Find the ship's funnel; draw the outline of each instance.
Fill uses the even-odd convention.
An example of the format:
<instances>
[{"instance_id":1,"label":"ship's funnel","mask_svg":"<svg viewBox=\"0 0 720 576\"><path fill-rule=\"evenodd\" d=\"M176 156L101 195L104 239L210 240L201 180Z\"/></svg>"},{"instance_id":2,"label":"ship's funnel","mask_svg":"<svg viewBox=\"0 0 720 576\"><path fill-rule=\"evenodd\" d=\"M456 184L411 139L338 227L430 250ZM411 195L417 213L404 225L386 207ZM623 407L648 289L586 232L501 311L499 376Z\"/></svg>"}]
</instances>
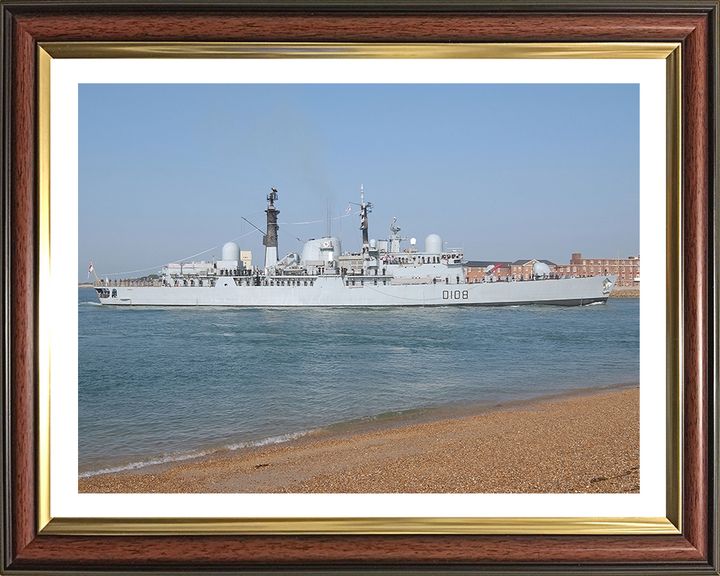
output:
<instances>
[{"instance_id":1,"label":"ship's funnel","mask_svg":"<svg viewBox=\"0 0 720 576\"><path fill-rule=\"evenodd\" d=\"M305 243L302 251L301 262L304 265L318 265L325 264L332 260L336 260L342 253L342 247L340 238L336 237L325 237L321 239L313 239Z\"/></svg>"}]
</instances>

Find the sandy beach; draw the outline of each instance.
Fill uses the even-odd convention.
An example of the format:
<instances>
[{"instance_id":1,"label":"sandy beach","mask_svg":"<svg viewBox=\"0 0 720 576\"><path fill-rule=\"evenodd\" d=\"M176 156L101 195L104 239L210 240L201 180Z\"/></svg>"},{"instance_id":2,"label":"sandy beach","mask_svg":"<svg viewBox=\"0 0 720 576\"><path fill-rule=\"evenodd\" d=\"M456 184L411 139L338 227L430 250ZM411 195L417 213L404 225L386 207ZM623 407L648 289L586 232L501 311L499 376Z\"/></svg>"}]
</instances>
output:
<instances>
[{"instance_id":1,"label":"sandy beach","mask_svg":"<svg viewBox=\"0 0 720 576\"><path fill-rule=\"evenodd\" d=\"M609 392L502 407L495 411L462 417L417 423L355 433L309 436L292 442L217 454L168 466L79 478L79 493L275 493L280 492L329 493L614 493L639 491L639 388L633 387Z\"/></svg>"}]
</instances>

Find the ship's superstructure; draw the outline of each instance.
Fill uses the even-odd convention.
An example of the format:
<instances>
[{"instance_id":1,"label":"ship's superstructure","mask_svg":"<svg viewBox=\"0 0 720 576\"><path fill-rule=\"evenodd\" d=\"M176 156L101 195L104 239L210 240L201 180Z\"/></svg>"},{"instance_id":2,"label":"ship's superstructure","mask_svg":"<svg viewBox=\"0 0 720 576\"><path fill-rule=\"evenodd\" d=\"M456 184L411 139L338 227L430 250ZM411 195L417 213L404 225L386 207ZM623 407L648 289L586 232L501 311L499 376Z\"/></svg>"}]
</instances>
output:
<instances>
[{"instance_id":1,"label":"ship's superstructure","mask_svg":"<svg viewBox=\"0 0 720 576\"><path fill-rule=\"evenodd\" d=\"M96 282L95 287L101 303L112 305L284 307L291 306L381 306L492 305L538 304L581 305L606 301L618 276L576 278L555 276L539 269L531 281L517 281L507 278L505 282L467 283L463 271L463 255L460 251L443 249L442 238L436 234L428 235L421 251L413 237L409 248L400 245L407 240L393 218L388 239L370 239L368 214L373 209L361 190L360 215L363 247L359 253L343 253L340 237L328 236L306 242L301 253L290 253L280 260L278 254L278 194L274 187L267 197L264 268L252 267L246 254L233 241L223 245L221 260L210 262L173 263L163 267L159 279L150 285L130 281Z\"/></svg>"}]
</instances>

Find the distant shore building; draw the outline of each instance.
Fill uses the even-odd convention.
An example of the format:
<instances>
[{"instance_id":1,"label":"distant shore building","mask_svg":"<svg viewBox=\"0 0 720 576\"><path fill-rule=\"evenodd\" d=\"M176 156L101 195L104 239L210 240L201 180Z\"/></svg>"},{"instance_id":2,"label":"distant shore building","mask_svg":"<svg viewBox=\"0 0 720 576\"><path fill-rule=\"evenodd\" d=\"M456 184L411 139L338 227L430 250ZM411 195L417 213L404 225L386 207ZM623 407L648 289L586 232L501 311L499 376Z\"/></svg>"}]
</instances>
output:
<instances>
[{"instance_id":1,"label":"distant shore building","mask_svg":"<svg viewBox=\"0 0 720 576\"><path fill-rule=\"evenodd\" d=\"M467 261L463 267L467 282L473 283L482 282L483 278L487 276L492 276L497 279L504 278L510 274L510 263L498 261Z\"/></svg>"},{"instance_id":2,"label":"distant shore building","mask_svg":"<svg viewBox=\"0 0 720 576\"><path fill-rule=\"evenodd\" d=\"M581 253L573 253L569 265L561 264L556 264L548 260L538 259L522 259L512 262L490 261L468 261L464 266L465 275L468 282L482 282L485 277L492 276L497 280L509 278L522 279L526 280L531 278L535 265L539 263L547 266L553 274L585 277L603 275L618 275L617 286L639 288L640 278L640 256L629 256L623 259L615 258L588 259L582 257Z\"/></svg>"},{"instance_id":3,"label":"distant shore building","mask_svg":"<svg viewBox=\"0 0 720 576\"><path fill-rule=\"evenodd\" d=\"M639 287L640 281L640 256L629 256L623 259L617 258L612 258L590 259L581 257L581 253L573 253L569 265L560 265L556 268L558 273L574 275L582 277L606 274L618 275L617 286L628 287Z\"/></svg>"},{"instance_id":4,"label":"distant shore building","mask_svg":"<svg viewBox=\"0 0 720 576\"><path fill-rule=\"evenodd\" d=\"M548 260L529 259L531 260L524 259L517 260L510 265L510 276L513 276L517 279L527 280L532 277L535 264L540 263L547 265L552 273L556 273L556 264Z\"/></svg>"},{"instance_id":5,"label":"distant shore building","mask_svg":"<svg viewBox=\"0 0 720 576\"><path fill-rule=\"evenodd\" d=\"M530 259L521 259L514 262L488 261L468 261L464 266L466 280L471 283L476 282L482 282L483 278L494 277L495 280L504 280L508 279L521 280L530 280L535 275L544 274L537 271L537 264L543 264L548 267L542 269L548 271L554 275L556 264L548 260Z\"/></svg>"},{"instance_id":6,"label":"distant shore building","mask_svg":"<svg viewBox=\"0 0 720 576\"><path fill-rule=\"evenodd\" d=\"M252 255L251 251L240 250L240 260L242 264L244 270L250 270L252 267Z\"/></svg>"}]
</instances>

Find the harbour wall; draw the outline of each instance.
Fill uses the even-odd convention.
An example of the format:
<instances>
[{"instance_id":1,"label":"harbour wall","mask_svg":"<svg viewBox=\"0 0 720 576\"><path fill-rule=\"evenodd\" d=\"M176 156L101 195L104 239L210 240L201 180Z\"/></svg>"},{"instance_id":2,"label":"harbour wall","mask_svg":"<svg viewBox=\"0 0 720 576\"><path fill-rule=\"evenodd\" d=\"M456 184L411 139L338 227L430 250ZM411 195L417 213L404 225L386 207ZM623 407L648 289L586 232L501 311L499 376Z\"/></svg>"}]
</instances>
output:
<instances>
[{"instance_id":1,"label":"harbour wall","mask_svg":"<svg viewBox=\"0 0 720 576\"><path fill-rule=\"evenodd\" d=\"M637 287L624 287L616 285L613 289L609 297L612 298L640 298L640 289Z\"/></svg>"}]
</instances>

